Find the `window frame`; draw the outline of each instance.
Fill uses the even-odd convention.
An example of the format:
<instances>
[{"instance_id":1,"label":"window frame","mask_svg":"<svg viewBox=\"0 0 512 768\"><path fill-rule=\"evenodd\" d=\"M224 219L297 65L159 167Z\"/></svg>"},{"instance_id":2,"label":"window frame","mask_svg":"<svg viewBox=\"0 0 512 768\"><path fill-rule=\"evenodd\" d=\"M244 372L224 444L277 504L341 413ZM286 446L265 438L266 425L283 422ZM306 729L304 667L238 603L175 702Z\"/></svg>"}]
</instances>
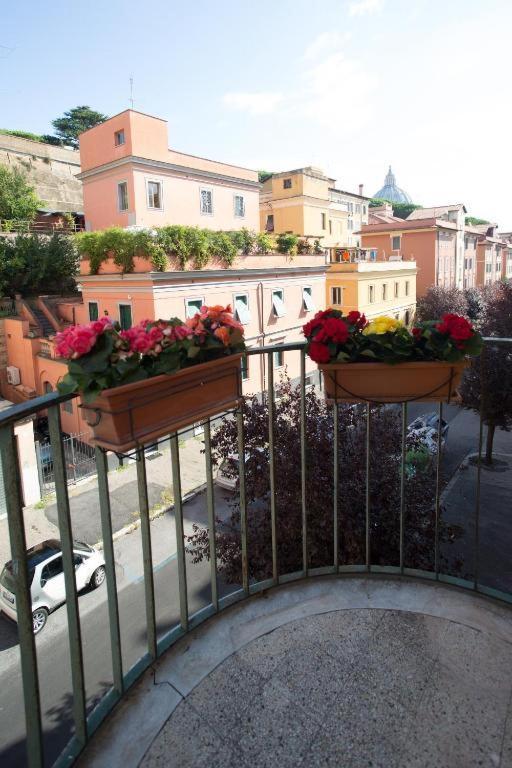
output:
<instances>
[{"instance_id":1,"label":"window frame","mask_svg":"<svg viewBox=\"0 0 512 768\"><path fill-rule=\"evenodd\" d=\"M97 301L88 301L88 310L89 322L93 322L98 320L99 318L99 302ZM96 316L94 317L91 316L91 306L93 306L93 304L96 308Z\"/></svg>"},{"instance_id":2,"label":"window frame","mask_svg":"<svg viewBox=\"0 0 512 768\"><path fill-rule=\"evenodd\" d=\"M388 297L387 296L387 283L382 283L381 287L382 301L387 301Z\"/></svg>"},{"instance_id":3,"label":"window frame","mask_svg":"<svg viewBox=\"0 0 512 768\"><path fill-rule=\"evenodd\" d=\"M251 315L249 305L249 293L233 293L233 302L234 316L242 325L246 325L250 324L251 320ZM245 321L242 317L239 313L237 306L236 307L237 301L241 298L245 298L245 309L247 314Z\"/></svg>"},{"instance_id":4,"label":"window frame","mask_svg":"<svg viewBox=\"0 0 512 768\"><path fill-rule=\"evenodd\" d=\"M199 311L200 311L200 307L205 305L205 301L204 296L200 298L196 297L188 297L184 299L185 307L185 319L188 319L192 317ZM192 302L197 302L197 300L201 302L200 306L193 315L188 315L188 305Z\"/></svg>"},{"instance_id":5,"label":"window frame","mask_svg":"<svg viewBox=\"0 0 512 768\"><path fill-rule=\"evenodd\" d=\"M292 187L292 178L290 177L286 177L288 178L283 178L283 189L291 189Z\"/></svg>"},{"instance_id":6,"label":"window frame","mask_svg":"<svg viewBox=\"0 0 512 768\"><path fill-rule=\"evenodd\" d=\"M343 286L331 286L331 305L336 306L343 307L344 293ZM340 301L339 303L334 300L335 292L338 292L339 290Z\"/></svg>"},{"instance_id":7,"label":"window frame","mask_svg":"<svg viewBox=\"0 0 512 768\"><path fill-rule=\"evenodd\" d=\"M122 324L121 309L121 307L129 307L130 311L130 315L131 323L128 327L133 327L133 309L132 304L133 303L124 301L122 302L118 302L118 311L119 323L121 327L121 330L125 330Z\"/></svg>"},{"instance_id":8,"label":"window frame","mask_svg":"<svg viewBox=\"0 0 512 768\"><path fill-rule=\"evenodd\" d=\"M271 214L266 214L265 232L274 232L275 230L275 226L274 215L273 213ZM273 220L272 221L272 225L270 229L269 227L269 219Z\"/></svg>"},{"instance_id":9,"label":"window frame","mask_svg":"<svg viewBox=\"0 0 512 768\"><path fill-rule=\"evenodd\" d=\"M146 201L147 209L153 211L164 211L163 194L163 182L161 179L153 178L145 178L146 190ZM154 184L158 185L159 189L160 201L160 206L156 206L150 205L149 186L150 184Z\"/></svg>"},{"instance_id":10,"label":"window frame","mask_svg":"<svg viewBox=\"0 0 512 768\"><path fill-rule=\"evenodd\" d=\"M327 228L327 215L325 212L321 212L321 227L322 231L325 231Z\"/></svg>"},{"instance_id":11,"label":"window frame","mask_svg":"<svg viewBox=\"0 0 512 768\"><path fill-rule=\"evenodd\" d=\"M126 139L125 132L124 128L123 128L116 131L114 133L114 144L116 147L125 145L126 143ZM122 141L118 141L118 136L122 136Z\"/></svg>"},{"instance_id":12,"label":"window frame","mask_svg":"<svg viewBox=\"0 0 512 768\"><path fill-rule=\"evenodd\" d=\"M213 189L213 187L203 185L199 187L200 212L200 215L207 216L213 216L214 214ZM210 203L211 211L203 211L203 192L206 192L210 194Z\"/></svg>"},{"instance_id":13,"label":"window frame","mask_svg":"<svg viewBox=\"0 0 512 768\"><path fill-rule=\"evenodd\" d=\"M401 247L401 235L391 235L391 250L396 251L400 251ZM394 242L395 244L395 240L398 240L398 247L395 247Z\"/></svg>"},{"instance_id":14,"label":"window frame","mask_svg":"<svg viewBox=\"0 0 512 768\"><path fill-rule=\"evenodd\" d=\"M405 296L407 296L408 297L410 293L410 282L411 281L407 280L405 282Z\"/></svg>"},{"instance_id":15,"label":"window frame","mask_svg":"<svg viewBox=\"0 0 512 768\"><path fill-rule=\"evenodd\" d=\"M394 298L398 298L400 294L400 282L398 281L394 281Z\"/></svg>"},{"instance_id":16,"label":"window frame","mask_svg":"<svg viewBox=\"0 0 512 768\"><path fill-rule=\"evenodd\" d=\"M271 298L272 296L272 312L274 318L278 318L286 316L286 308L284 296L284 289L279 288L277 289L272 289ZM282 312L279 312L279 305L278 307L278 311L276 312L275 298L277 294L281 294L277 297L283 306L282 308Z\"/></svg>"},{"instance_id":17,"label":"window frame","mask_svg":"<svg viewBox=\"0 0 512 768\"><path fill-rule=\"evenodd\" d=\"M304 312L314 312L316 308L313 298L312 286L303 286L302 291L302 307ZM310 307L308 307L307 301L305 297L307 294L311 302Z\"/></svg>"},{"instance_id":18,"label":"window frame","mask_svg":"<svg viewBox=\"0 0 512 768\"><path fill-rule=\"evenodd\" d=\"M284 351L282 350L276 350L272 353L273 355L273 366L274 370L284 367ZM276 358L277 355L277 360Z\"/></svg>"},{"instance_id":19,"label":"window frame","mask_svg":"<svg viewBox=\"0 0 512 768\"><path fill-rule=\"evenodd\" d=\"M128 180L122 180L117 182L117 204L118 212L122 213L126 213L129 209ZM120 188L123 184L126 190L126 208L122 208L121 205L120 192Z\"/></svg>"},{"instance_id":20,"label":"window frame","mask_svg":"<svg viewBox=\"0 0 512 768\"><path fill-rule=\"evenodd\" d=\"M375 303L375 288L374 284L369 284L368 287L368 304L372 304Z\"/></svg>"},{"instance_id":21,"label":"window frame","mask_svg":"<svg viewBox=\"0 0 512 768\"><path fill-rule=\"evenodd\" d=\"M233 193L234 215L235 218L246 218L246 213L245 196L239 193ZM237 213L237 197L242 201L242 213Z\"/></svg>"}]
</instances>

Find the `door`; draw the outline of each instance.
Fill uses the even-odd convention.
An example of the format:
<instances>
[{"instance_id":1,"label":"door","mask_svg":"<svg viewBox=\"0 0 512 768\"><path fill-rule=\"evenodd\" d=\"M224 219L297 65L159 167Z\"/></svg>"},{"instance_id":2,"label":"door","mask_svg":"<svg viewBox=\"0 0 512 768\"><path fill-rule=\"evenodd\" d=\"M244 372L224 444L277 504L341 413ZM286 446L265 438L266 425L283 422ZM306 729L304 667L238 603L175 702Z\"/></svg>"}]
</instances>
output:
<instances>
[{"instance_id":1,"label":"door","mask_svg":"<svg viewBox=\"0 0 512 768\"><path fill-rule=\"evenodd\" d=\"M65 601L65 588L62 557L63 556L59 555L44 566L41 573L41 594L43 598L47 603L48 607L52 608Z\"/></svg>"},{"instance_id":2,"label":"door","mask_svg":"<svg viewBox=\"0 0 512 768\"><path fill-rule=\"evenodd\" d=\"M122 330L126 330L132 327L132 318L131 305L127 304L119 304L119 313L120 325Z\"/></svg>"},{"instance_id":3,"label":"door","mask_svg":"<svg viewBox=\"0 0 512 768\"><path fill-rule=\"evenodd\" d=\"M80 553L74 552L73 556L75 568L75 575L77 592L83 589L87 586L90 579L90 569L87 562L87 558L84 558Z\"/></svg>"}]
</instances>

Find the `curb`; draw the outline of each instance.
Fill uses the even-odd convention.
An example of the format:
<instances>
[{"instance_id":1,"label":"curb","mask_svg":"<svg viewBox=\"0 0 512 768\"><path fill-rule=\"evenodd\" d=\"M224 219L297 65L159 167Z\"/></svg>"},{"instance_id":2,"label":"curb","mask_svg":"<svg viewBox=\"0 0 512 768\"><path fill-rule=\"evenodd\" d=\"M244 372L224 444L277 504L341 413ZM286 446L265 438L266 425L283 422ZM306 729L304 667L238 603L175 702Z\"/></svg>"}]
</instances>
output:
<instances>
[{"instance_id":1,"label":"curb","mask_svg":"<svg viewBox=\"0 0 512 768\"><path fill-rule=\"evenodd\" d=\"M451 491L454 485L459 481L460 477L459 473L462 469L466 470L470 468L469 460L474 457L478 457L478 452L471 451L465 455L441 494L440 501L441 503L446 498ZM501 451L493 453L492 455L512 457L512 454ZM476 466L474 466L475 470Z\"/></svg>"},{"instance_id":2,"label":"curb","mask_svg":"<svg viewBox=\"0 0 512 768\"><path fill-rule=\"evenodd\" d=\"M124 526L112 535L112 540L113 542L135 531L140 528L141 522L140 518L135 521ZM182 497L182 504L187 502L194 498L206 489L206 482L190 491ZM158 518L166 512L174 510L174 503L168 506L159 508L149 515L150 522ZM96 544L92 545L95 549L102 550L103 548L103 540L99 540Z\"/></svg>"}]
</instances>

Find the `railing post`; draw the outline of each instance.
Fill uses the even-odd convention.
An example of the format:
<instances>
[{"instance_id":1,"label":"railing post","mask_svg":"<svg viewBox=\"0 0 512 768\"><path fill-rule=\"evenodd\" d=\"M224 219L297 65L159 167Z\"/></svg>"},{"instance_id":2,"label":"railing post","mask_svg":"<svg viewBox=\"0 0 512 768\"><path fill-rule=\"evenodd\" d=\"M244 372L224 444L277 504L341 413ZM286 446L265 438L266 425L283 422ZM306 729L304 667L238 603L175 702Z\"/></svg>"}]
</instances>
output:
<instances>
[{"instance_id":1,"label":"railing post","mask_svg":"<svg viewBox=\"0 0 512 768\"><path fill-rule=\"evenodd\" d=\"M204 425L205 460L206 466L206 490L208 521L209 539L210 571L211 593L211 602L216 612L218 608L217 564L216 553L216 530L214 489L211 441L211 426L209 418Z\"/></svg>"},{"instance_id":2,"label":"railing post","mask_svg":"<svg viewBox=\"0 0 512 768\"><path fill-rule=\"evenodd\" d=\"M277 541L276 495L275 470L275 435L274 431L275 413L274 370L273 352L268 353L268 420L269 442L269 473L270 495L271 526L272 548L272 577L275 584L279 583L278 564Z\"/></svg>"},{"instance_id":3,"label":"railing post","mask_svg":"<svg viewBox=\"0 0 512 768\"><path fill-rule=\"evenodd\" d=\"M434 563L434 567L436 579L439 579L439 529L441 481L440 473L441 469L442 447L441 449L442 430L443 402L440 402L438 412L437 448L436 467L436 481L435 504L435 542Z\"/></svg>"},{"instance_id":4,"label":"railing post","mask_svg":"<svg viewBox=\"0 0 512 768\"><path fill-rule=\"evenodd\" d=\"M245 476L245 450L244 427L242 406L239 406L237 413L237 428L238 444L239 466L239 482L240 516L241 547L242 567L242 586L247 595L249 592L248 558L247 535L247 506Z\"/></svg>"},{"instance_id":5,"label":"railing post","mask_svg":"<svg viewBox=\"0 0 512 768\"><path fill-rule=\"evenodd\" d=\"M306 359L304 347L299 354L301 354L300 369L300 441L301 463L301 496L302 518L302 543L303 565L303 574L307 577L308 569L307 513L306 492L306 472L307 468L306 459L306 402L305 379L305 363Z\"/></svg>"},{"instance_id":6,"label":"railing post","mask_svg":"<svg viewBox=\"0 0 512 768\"><path fill-rule=\"evenodd\" d=\"M39 682L35 644L33 630L31 595L26 553L26 544L23 513L20 494L18 459L13 424L8 424L0 428L0 451L4 483L13 573L16 583L16 604L25 713L27 744L27 759L29 768L42 768L44 760L43 755Z\"/></svg>"},{"instance_id":7,"label":"railing post","mask_svg":"<svg viewBox=\"0 0 512 768\"><path fill-rule=\"evenodd\" d=\"M404 569L404 545L405 523L405 491L406 469L406 449L407 427L407 415L408 411L407 402L402 402L402 435L401 458L400 487L400 530L399 535L400 539L399 548L400 570L403 575Z\"/></svg>"},{"instance_id":8,"label":"railing post","mask_svg":"<svg viewBox=\"0 0 512 768\"><path fill-rule=\"evenodd\" d=\"M60 408L57 404L48 408L48 421L52 454L53 459L59 533L61 542L66 598L66 602L73 696L73 708L76 736L81 745L85 745L87 738L87 728L85 703L86 699L84 677L82 642L75 573L72 530L70 514L64 446L62 442Z\"/></svg>"},{"instance_id":9,"label":"railing post","mask_svg":"<svg viewBox=\"0 0 512 768\"><path fill-rule=\"evenodd\" d=\"M339 543L338 520L339 467L339 419L338 404L334 401L333 408L333 548L334 546L333 559L334 566L338 571L339 561Z\"/></svg>"},{"instance_id":10,"label":"railing post","mask_svg":"<svg viewBox=\"0 0 512 768\"><path fill-rule=\"evenodd\" d=\"M370 478L371 441L371 405L368 401L366 416L366 478L365 501L365 561L367 570L371 571L371 548L370 525L370 503L371 499Z\"/></svg>"},{"instance_id":11,"label":"railing post","mask_svg":"<svg viewBox=\"0 0 512 768\"><path fill-rule=\"evenodd\" d=\"M138 448L136 457L138 493L141 528L141 540L142 544L145 602L147 631L148 651L154 660L157 656L155 601L153 571L152 551L147 484L147 477L144 448Z\"/></svg>"},{"instance_id":12,"label":"railing post","mask_svg":"<svg viewBox=\"0 0 512 768\"><path fill-rule=\"evenodd\" d=\"M183 630L187 632L189 623L188 614L188 600L186 566L184 542L183 513L181 481L180 468L178 434L174 433L170 437L172 471L175 520L176 539L178 566L179 599L180 603L180 622Z\"/></svg>"}]
</instances>

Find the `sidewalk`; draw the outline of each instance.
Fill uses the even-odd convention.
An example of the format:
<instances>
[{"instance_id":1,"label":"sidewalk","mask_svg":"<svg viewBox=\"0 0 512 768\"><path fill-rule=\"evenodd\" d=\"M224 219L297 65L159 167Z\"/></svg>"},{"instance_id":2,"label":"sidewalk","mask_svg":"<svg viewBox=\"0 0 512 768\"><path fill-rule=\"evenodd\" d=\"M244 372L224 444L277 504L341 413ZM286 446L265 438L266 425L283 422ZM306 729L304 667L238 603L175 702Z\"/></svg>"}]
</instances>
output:
<instances>
[{"instance_id":1,"label":"sidewalk","mask_svg":"<svg viewBox=\"0 0 512 768\"><path fill-rule=\"evenodd\" d=\"M137 522L139 515L139 508L136 463L132 462L109 473L112 528L114 533ZM93 545L102 539L98 497L97 479L95 477L69 490L70 508L74 538ZM147 484L150 510L156 513L173 504L171 459L168 447L154 457L146 457ZM205 465L202 438L198 437L180 443L180 458L182 493L186 494L205 484ZM45 539L59 536L57 524L57 509L54 501L45 508L27 507L24 512L27 546L31 546ZM10 557L7 518L0 521L0 568Z\"/></svg>"}]
</instances>

